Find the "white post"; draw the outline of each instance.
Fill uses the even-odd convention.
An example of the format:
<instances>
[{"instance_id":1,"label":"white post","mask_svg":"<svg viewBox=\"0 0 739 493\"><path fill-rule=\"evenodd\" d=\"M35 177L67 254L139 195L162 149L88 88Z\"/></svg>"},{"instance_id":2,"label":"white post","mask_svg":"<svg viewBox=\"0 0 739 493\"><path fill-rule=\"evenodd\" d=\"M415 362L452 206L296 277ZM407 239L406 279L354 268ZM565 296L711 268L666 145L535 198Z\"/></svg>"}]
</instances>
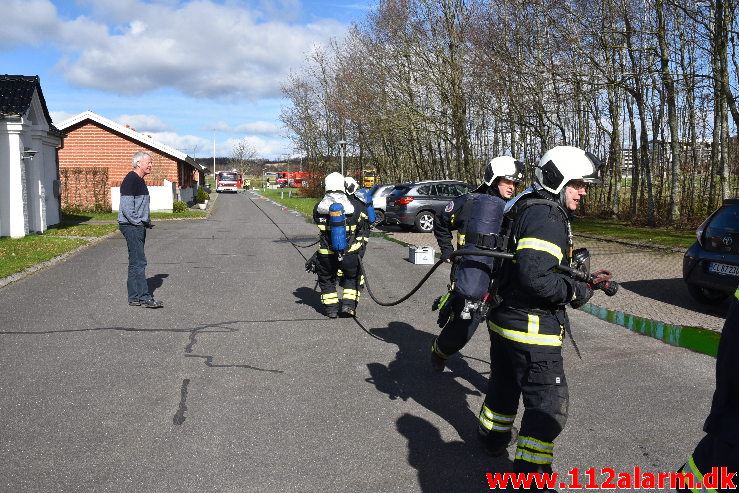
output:
<instances>
[{"instance_id":1,"label":"white post","mask_svg":"<svg viewBox=\"0 0 739 493\"><path fill-rule=\"evenodd\" d=\"M340 147L340 153L341 171L341 175L344 176L344 157L345 147L347 143L346 141L342 140L337 143Z\"/></svg>"}]
</instances>

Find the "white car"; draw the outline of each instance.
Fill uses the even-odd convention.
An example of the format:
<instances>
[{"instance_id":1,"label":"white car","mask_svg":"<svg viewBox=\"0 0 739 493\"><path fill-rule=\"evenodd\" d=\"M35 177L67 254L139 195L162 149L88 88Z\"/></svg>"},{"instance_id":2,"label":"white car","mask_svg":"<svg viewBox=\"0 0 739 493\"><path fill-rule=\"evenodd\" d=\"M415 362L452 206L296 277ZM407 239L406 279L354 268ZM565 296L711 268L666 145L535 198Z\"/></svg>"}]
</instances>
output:
<instances>
[{"instance_id":1,"label":"white car","mask_svg":"<svg viewBox=\"0 0 739 493\"><path fill-rule=\"evenodd\" d=\"M377 225L383 224L385 220L386 200L387 196L394 190L396 184L379 184L372 187L369 192L372 199L373 205L375 212Z\"/></svg>"}]
</instances>

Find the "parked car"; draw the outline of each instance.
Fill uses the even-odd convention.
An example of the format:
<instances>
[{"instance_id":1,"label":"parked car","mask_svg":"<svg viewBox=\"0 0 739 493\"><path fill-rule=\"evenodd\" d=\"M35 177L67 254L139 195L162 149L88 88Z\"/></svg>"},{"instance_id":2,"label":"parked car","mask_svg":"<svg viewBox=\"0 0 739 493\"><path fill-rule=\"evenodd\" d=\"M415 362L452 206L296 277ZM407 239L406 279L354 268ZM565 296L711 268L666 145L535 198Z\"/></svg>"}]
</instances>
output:
<instances>
[{"instance_id":1,"label":"parked car","mask_svg":"<svg viewBox=\"0 0 739 493\"><path fill-rule=\"evenodd\" d=\"M372 198L373 206L375 211L376 219L375 224L379 225L385 223L386 211L386 204L387 196L393 191L397 184L377 184L370 188L368 193Z\"/></svg>"},{"instance_id":2,"label":"parked car","mask_svg":"<svg viewBox=\"0 0 739 493\"><path fill-rule=\"evenodd\" d=\"M433 232L434 216L443 209L453 198L469 192L472 188L469 184L459 181L445 180L443 181L426 181L402 184L396 185L393 191L388 195L385 214L385 220L387 224L398 224L409 227L413 227L420 232Z\"/></svg>"},{"instance_id":3,"label":"parked car","mask_svg":"<svg viewBox=\"0 0 739 493\"><path fill-rule=\"evenodd\" d=\"M708 217L696 231L697 240L686 252L683 263L683 276L691 296L701 303L710 304L716 304L721 302L735 291L739 283L739 197L724 200L722 206Z\"/></svg>"}]
</instances>

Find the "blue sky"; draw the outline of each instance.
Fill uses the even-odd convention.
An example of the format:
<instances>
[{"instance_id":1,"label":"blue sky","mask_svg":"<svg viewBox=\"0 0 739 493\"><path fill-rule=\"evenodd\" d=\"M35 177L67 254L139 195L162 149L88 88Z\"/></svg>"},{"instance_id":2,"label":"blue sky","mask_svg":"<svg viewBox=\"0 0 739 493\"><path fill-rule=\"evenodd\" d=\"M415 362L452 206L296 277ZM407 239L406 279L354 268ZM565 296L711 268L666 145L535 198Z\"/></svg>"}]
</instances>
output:
<instances>
[{"instance_id":1,"label":"blue sky","mask_svg":"<svg viewBox=\"0 0 739 493\"><path fill-rule=\"evenodd\" d=\"M55 124L86 110L130 126L194 157L212 156L214 129L217 156L229 156L234 142L246 138L260 157L279 158L295 153L278 120L281 107L287 104L280 94L280 84L292 70L298 70L310 49L342 36L352 21L362 22L375 0L191 0L0 0L0 74L39 75L47 105Z\"/></svg>"}]
</instances>

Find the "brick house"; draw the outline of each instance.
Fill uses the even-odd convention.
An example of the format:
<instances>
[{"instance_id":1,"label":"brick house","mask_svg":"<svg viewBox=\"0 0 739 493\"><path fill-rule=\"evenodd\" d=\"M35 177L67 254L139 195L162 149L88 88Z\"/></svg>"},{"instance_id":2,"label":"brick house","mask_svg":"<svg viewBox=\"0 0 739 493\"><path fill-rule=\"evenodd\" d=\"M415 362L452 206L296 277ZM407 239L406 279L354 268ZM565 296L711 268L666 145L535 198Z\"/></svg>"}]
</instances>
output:
<instances>
[{"instance_id":1,"label":"brick house","mask_svg":"<svg viewBox=\"0 0 739 493\"><path fill-rule=\"evenodd\" d=\"M50 226L60 223L61 218L60 210L57 151L62 145L64 136L52 123L41 88L39 76L0 75L0 236L19 238L31 233L42 233Z\"/></svg>"},{"instance_id":2,"label":"brick house","mask_svg":"<svg viewBox=\"0 0 739 493\"><path fill-rule=\"evenodd\" d=\"M59 129L66 133L64 148L59 151L59 173L62 184L61 205L86 210L118 210L118 188L126 174L132 170L131 156L139 150L151 151L154 156L153 172L145 178L152 195L152 210L172 210L172 200L182 200L189 203L193 201L198 187L204 185L205 168L187 155L129 127L103 117L91 111L86 111L58 124ZM151 189L162 186L162 190Z\"/></svg>"}]
</instances>

